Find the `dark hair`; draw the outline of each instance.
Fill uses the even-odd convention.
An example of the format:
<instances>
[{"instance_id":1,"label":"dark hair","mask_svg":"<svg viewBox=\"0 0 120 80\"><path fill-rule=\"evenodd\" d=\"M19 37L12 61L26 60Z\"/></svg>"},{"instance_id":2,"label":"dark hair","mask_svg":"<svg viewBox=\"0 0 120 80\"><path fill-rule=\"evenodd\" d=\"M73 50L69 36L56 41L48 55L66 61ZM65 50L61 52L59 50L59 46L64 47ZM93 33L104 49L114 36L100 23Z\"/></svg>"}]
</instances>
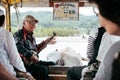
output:
<instances>
[{"instance_id":1,"label":"dark hair","mask_svg":"<svg viewBox=\"0 0 120 80\"><path fill-rule=\"evenodd\" d=\"M119 26L120 26L120 8L119 10L120 6L120 0L87 0L91 3L93 3L97 4L99 10L101 15L107 19L111 21Z\"/></svg>"},{"instance_id":2,"label":"dark hair","mask_svg":"<svg viewBox=\"0 0 120 80\"><path fill-rule=\"evenodd\" d=\"M0 18L0 26L1 28L4 23L5 17L5 15L1 15Z\"/></svg>"}]
</instances>

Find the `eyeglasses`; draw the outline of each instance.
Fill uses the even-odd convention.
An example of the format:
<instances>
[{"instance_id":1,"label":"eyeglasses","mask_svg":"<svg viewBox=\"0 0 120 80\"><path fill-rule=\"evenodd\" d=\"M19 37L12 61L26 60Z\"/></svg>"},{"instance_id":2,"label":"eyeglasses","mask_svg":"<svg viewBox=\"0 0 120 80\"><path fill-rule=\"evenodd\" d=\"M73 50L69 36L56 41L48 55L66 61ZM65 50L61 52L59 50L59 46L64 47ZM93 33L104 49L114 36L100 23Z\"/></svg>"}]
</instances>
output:
<instances>
[{"instance_id":1,"label":"eyeglasses","mask_svg":"<svg viewBox=\"0 0 120 80\"><path fill-rule=\"evenodd\" d=\"M30 24L30 25L35 26L36 22L32 21L25 20Z\"/></svg>"},{"instance_id":2,"label":"eyeglasses","mask_svg":"<svg viewBox=\"0 0 120 80\"><path fill-rule=\"evenodd\" d=\"M99 13L99 10L95 7L93 7L93 12L94 12L97 17Z\"/></svg>"}]
</instances>

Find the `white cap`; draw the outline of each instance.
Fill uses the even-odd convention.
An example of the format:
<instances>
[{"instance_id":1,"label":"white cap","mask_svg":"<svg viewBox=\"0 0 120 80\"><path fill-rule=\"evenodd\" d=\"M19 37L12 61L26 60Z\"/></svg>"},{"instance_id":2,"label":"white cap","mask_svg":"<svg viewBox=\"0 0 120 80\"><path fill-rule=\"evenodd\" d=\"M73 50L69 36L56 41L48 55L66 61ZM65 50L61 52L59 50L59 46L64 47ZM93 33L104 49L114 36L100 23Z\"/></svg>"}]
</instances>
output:
<instances>
[{"instance_id":1,"label":"white cap","mask_svg":"<svg viewBox=\"0 0 120 80\"><path fill-rule=\"evenodd\" d=\"M0 16L4 15L4 11L0 9Z\"/></svg>"}]
</instances>

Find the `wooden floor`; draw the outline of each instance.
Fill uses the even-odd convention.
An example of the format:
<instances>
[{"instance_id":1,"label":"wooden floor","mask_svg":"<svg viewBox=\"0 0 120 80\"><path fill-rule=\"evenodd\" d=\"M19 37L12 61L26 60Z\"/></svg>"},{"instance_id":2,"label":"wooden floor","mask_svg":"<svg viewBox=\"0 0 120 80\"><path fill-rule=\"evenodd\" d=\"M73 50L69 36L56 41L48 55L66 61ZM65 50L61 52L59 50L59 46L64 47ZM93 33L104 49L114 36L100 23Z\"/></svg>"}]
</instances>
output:
<instances>
[{"instance_id":1,"label":"wooden floor","mask_svg":"<svg viewBox=\"0 0 120 80\"><path fill-rule=\"evenodd\" d=\"M67 72L67 71L69 67L59 66L50 66L48 67L49 71L49 79L52 80L67 80L67 74L66 76Z\"/></svg>"}]
</instances>

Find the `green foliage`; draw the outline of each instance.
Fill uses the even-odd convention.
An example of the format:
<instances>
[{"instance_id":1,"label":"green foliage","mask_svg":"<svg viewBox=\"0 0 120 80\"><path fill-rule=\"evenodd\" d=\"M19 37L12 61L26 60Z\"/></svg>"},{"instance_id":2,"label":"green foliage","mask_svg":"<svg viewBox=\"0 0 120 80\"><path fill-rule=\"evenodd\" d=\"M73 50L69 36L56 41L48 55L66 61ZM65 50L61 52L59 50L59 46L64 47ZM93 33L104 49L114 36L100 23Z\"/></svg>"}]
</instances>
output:
<instances>
[{"instance_id":1,"label":"green foliage","mask_svg":"<svg viewBox=\"0 0 120 80\"><path fill-rule=\"evenodd\" d=\"M11 27L11 31L13 35L18 29L17 27Z\"/></svg>"},{"instance_id":2,"label":"green foliage","mask_svg":"<svg viewBox=\"0 0 120 80\"><path fill-rule=\"evenodd\" d=\"M36 30L40 30L40 32L39 31L34 31L39 33L36 33L36 36L37 36L37 34L38 34L38 36L51 36L53 32L56 32L57 36L73 36L74 34L79 34L79 30L70 29L68 30L68 28L40 28ZM41 33L41 34L40 34Z\"/></svg>"},{"instance_id":3,"label":"green foliage","mask_svg":"<svg viewBox=\"0 0 120 80\"><path fill-rule=\"evenodd\" d=\"M56 34L56 36L72 36L76 34L79 34L79 30L71 29L68 30L68 28L43 28L37 27L34 32L34 34L37 38L38 37L51 36L54 31ZM11 33L12 32L13 33L17 31L19 29L16 27L12 27Z\"/></svg>"},{"instance_id":4,"label":"green foliage","mask_svg":"<svg viewBox=\"0 0 120 80\"><path fill-rule=\"evenodd\" d=\"M36 12L28 11L30 12L21 13L19 17L19 27L22 27L23 19L25 16L26 15L31 14L36 17L39 21L39 24L38 22L37 27L35 31L35 36L50 36L54 30L56 32L58 36L72 36L78 34L76 35L83 34L89 34L90 30L93 28L99 27L98 26L98 18L95 16L87 16L80 14L79 15L79 20L77 21L57 21L53 20L53 13L49 11L40 11ZM17 27L18 23L17 25L17 20L16 15L17 14L13 13L11 15L11 25L12 27ZM16 29L14 28L12 29L12 33L14 33L17 28Z\"/></svg>"}]
</instances>

